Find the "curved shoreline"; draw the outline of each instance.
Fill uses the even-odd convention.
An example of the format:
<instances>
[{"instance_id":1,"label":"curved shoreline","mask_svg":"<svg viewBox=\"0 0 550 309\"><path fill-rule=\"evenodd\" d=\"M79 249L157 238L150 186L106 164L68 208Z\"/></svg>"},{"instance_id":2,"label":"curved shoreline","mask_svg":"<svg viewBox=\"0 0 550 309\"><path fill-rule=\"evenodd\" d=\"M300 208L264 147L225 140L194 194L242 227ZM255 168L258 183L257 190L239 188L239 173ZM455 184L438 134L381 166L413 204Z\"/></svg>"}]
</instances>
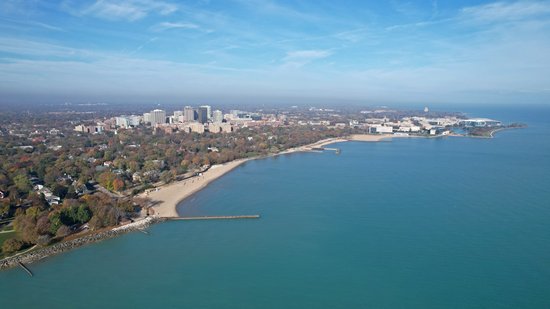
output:
<instances>
[{"instance_id":1,"label":"curved shoreline","mask_svg":"<svg viewBox=\"0 0 550 309\"><path fill-rule=\"evenodd\" d=\"M138 196L149 198L153 204L152 208L155 213L154 215L161 218L167 218L178 217L177 205L184 200L203 189L210 183L226 174L247 161L287 154L298 152L310 151L315 147L321 147L327 144L337 142L346 141L345 139L337 138L330 138L307 145L286 150L275 154L235 160L230 162L213 166L201 175L196 177L191 178L159 187L155 190L149 193L143 193Z\"/></svg>"},{"instance_id":2,"label":"curved shoreline","mask_svg":"<svg viewBox=\"0 0 550 309\"><path fill-rule=\"evenodd\" d=\"M261 156L250 158L236 160L223 164L214 166L195 179L189 179L160 187L149 195L158 198L153 201L159 204L153 206L155 211L155 215L149 216L129 224L114 227L108 230L82 236L75 239L60 242L50 246L33 250L36 246L26 251L18 253L18 254L0 259L0 271L19 266L19 263L31 263L89 244L116 237L129 232L142 230L153 224L165 221L165 218L178 217L177 206L181 201L204 188L211 182L244 163L251 160L269 157L303 151L310 151L312 147L319 147L322 145L345 140L335 138L331 138L308 145L291 149L269 156Z\"/></svg>"},{"instance_id":3,"label":"curved shoreline","mask_svg":"<svg viewBox=\"0 0 550 309\"><path fill-rule=\"evenodd\" d=\"M293 148L274 154L266 156L260 156L236 160L219 165L212 166L210 169L199 176L159 187L154 191L148 194L144 193L137 196L150 198L154 204L152 207L156 215L149 216L129 224L118 226L103 232L93 233L70 240L61 242L47 247L23 252L0 260L0 270L2 270L18 266L18 263L30 263L89 244L112 238L128 232L142 230L155 223L161 222L166 219L180 216L177 212L177 205L182 201L199 191L205 188L208 184L229 172L247 161L271 157L299 152L304 152L313 151L313 148L320 148L332 143L352 141L373 142L378 142L387 139L409 137L417 137L415 136L400 135L396 136L387 134L379 135L356 134L345 137L324 139L311 144Z\"/></svg>"},{"instance_id":4,"label":"curved shoreline","mask_svg":"<svg viewBox=\"0 0 550 309\"><path fill-rule=\"evenodd\" d=\"M207 171L200 176L195 177L158 187L157 189L149 193L143 193L138 196L149 198L153 204L152 208L158 217L165 218L178 217L177 206L181 202L196 193L205 188L208 184L224 175L247 161L293 153L311 151L315 148L320 148L332 143L352 141L375 142L393 138L413 137L415 136L396 136L388 134L377 135L356 134L345 137L324 139L311 144L306 145L289 149L276 154L265 156L259 156L250 158L240 159L222 164L213 166Z\"/></svg>"}]
</instances>

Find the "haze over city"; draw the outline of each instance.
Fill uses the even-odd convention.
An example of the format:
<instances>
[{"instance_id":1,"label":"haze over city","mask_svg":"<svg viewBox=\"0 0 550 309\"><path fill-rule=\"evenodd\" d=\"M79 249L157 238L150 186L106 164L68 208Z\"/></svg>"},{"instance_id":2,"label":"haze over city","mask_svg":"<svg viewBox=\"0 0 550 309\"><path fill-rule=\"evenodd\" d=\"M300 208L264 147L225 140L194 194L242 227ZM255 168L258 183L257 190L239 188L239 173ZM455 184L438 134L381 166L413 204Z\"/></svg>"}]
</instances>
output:
<instances>
[{"instance_id":1,"label":"haze over city","mask_svg":"<svg viewBox=\"0 0 550 309\"><path fill-rule=\"evenodd\" d=\"M93 1L8 1L0 3L0 91L3 103L53 103L68 102L151 103L155 102L266 103L363 102L367 104L388 103L543 103L550 98L550 3L546 1L464 1L458 2L424 1L397 2L329 1L153 1L149 0Z\"/></svg>"}]
</instances>

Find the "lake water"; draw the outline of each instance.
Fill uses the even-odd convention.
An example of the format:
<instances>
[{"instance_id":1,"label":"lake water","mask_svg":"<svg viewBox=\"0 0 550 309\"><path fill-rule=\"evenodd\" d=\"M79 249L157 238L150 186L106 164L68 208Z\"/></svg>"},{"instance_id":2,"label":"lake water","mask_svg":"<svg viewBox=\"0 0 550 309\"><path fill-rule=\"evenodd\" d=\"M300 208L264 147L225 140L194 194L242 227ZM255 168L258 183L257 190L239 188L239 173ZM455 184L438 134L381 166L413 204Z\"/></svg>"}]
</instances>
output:
<instances>
[{"instance_id":1,"label":"lake water","mask_svg":"<svg viewBox=\"0 0 550 309\"><path fill-rule=\"evenodd\" d=\"M441 139L400 139L377 143L348 142L333 144L343 152L300 153L247 162L180 205L178 210L185 215L224 215L261 214L260 220L172 222L152 226L149 235L134 233L85 247L29 265L36 275L32 278L18 268L0 273L0 307L95 308L101 307L136 308L168 307L179 308L550 308L550 109L539 107L519 110L500 108L471 109L474 116L487 116L505 121L524 121L530 128L499 132L494 139L445 138Z\"/></svg>"}]
</instances>

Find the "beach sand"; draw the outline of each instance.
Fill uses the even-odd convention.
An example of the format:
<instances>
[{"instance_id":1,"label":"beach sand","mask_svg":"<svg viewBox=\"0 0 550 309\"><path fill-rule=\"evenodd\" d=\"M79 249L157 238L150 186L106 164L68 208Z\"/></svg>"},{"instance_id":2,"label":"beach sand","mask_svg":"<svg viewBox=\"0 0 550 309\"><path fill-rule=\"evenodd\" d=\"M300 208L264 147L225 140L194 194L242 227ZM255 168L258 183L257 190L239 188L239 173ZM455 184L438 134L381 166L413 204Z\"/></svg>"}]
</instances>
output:
<instances>
[{"instance_id":1,"label":"beach sand","mask_svg":"<svg viewBox=\"0 0 550 309\"><path fill-rule=\"evenodd\" d=\"M222 176L236 167L249 160L250 159L241 159L219 165L215 165L201 175L160 187L149 193L144 193L140 194L140 197L146 197L150 199L153 204L152 208L155 212L154 216L165 217L178 217L177 208L177 204L181 201L205 187L214 180Z\"/></svg>"}]
</instances>

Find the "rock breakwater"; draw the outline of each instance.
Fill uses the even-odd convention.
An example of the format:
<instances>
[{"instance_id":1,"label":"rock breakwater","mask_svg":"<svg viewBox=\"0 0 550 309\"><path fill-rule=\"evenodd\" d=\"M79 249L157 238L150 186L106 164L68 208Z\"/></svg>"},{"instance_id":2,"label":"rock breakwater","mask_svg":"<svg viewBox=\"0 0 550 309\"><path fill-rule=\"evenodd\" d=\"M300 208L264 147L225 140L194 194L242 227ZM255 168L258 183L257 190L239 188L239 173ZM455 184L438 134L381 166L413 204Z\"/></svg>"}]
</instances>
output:
<instances>
[{"instance_id":1,"label":"rock breakwater","mask_svg":"<svg viewBox=\"0 0 550 309\"><path fill-rule=\"evenodd\" d=\"M92 234L68 241L61 242L47 247L35 250L15 256L5 258L0 261L0 270L11 268L19 265L19 263L24 263L26 264L38 261L49 256L65 252L77 247L115 237L128 232L140 230L146 228L152 224L163 221L163 218L153 217L149 217L123 226L117 227L107 231Z\"/></svg>"}]
</instances>

